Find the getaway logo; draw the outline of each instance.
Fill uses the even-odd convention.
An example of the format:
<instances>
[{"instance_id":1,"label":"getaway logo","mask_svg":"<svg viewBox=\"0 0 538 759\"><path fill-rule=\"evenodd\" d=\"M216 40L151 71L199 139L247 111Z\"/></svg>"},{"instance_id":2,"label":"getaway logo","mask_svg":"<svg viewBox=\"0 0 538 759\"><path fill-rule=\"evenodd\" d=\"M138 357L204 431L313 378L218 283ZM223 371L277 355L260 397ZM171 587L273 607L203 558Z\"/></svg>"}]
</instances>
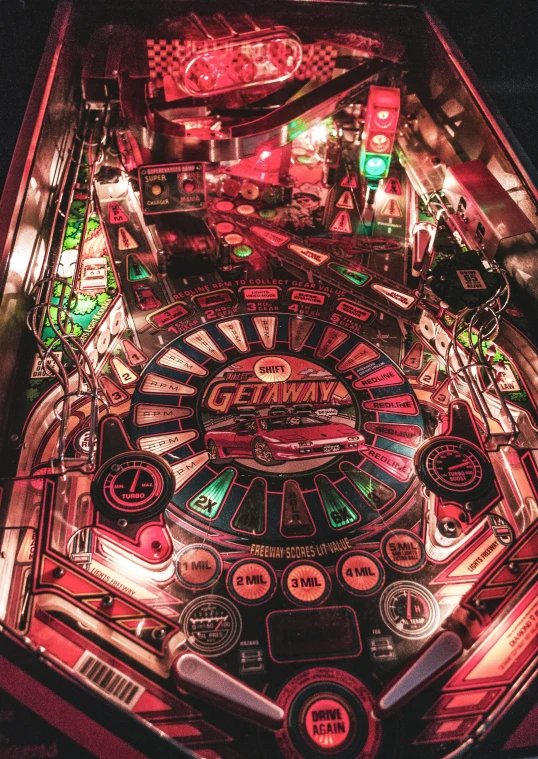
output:
<instances>
[{"instance_id":1,"label":"getaway logo","mask_svg":"<svg viewBox=\"0 0 538 759\"><path fill-rule=\"evenodd\" d=\"M304 403L315 405L329 404L334 405L349 405L351 401L348 394L342 397L342 387L340 382L332 380L322 381L310 380L312 381L288 381L271 384L264 382L237 382L221 381L213 384L206 395L205 402L207 409L214 413L225 414L233 407L247 406L268 407L275 405L280 405Z\"/></svg>"}]
</instances>

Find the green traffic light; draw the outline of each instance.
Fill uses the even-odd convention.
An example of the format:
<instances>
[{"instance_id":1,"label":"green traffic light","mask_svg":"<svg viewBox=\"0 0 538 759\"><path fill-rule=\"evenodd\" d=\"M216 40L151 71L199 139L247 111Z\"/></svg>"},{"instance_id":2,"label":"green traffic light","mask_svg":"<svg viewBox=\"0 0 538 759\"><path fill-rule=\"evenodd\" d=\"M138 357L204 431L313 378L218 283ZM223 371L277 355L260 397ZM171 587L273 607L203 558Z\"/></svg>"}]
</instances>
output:
<instances>
[{"instance_id":1,"label":"green traffic light","mask_svg":"<svg viewBox=\"0 0 538 759\"><path fill-rule=\"evenodd\" d=\"M375 154L363 152L361 150L360 161L360 172L366 179L377 180L387 176L390 166L391 158L391 154Z\"/></svg>"},{"instance_id":2,"label":"green traffic light","mask_svg":"<svg viewBox=\"0 0 538 759\"><path fill-rule=\"evenodd\" d=\"M382 159L378 157L374 157L367 160L365 164L365 173L373 177L380 176L384 173L386 167L386 163Z\"/></svg>"},{"instance_id":3,"label":"green traffic light","mask_svg":"<svg viewBox=\"0 0 538 759\"><path fill-rule=\"evenodd\" d=\"M245 244L238 244L233 249L233 254L236 256L241 258L248 257L253 253L253 249L249 246Z\"/></svg>"}]
</instances>

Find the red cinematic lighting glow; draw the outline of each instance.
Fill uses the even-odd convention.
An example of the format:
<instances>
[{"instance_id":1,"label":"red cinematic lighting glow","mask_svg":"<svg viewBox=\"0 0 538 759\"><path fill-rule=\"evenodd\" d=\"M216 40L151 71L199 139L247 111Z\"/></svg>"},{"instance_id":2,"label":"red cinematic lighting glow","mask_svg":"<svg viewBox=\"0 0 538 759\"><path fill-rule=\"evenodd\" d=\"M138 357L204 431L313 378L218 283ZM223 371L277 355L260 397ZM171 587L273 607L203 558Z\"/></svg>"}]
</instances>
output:
<instances>
[{"instance_id":1,"label":"red cinematic lighting glow","mask_svg":"<svg viewBox=\"0 0 538 759\"><path fill-rule=\"evenodd\" d=\"M198 53L187 63L183 72L176 74L176 83L191 96L201 96L216 95L245 87L265 85L286 80L299 68L302 58L302 50L300 42L290 30L283 28L271 32L240 34L233 38L214 42L210 48Z\"/></svg>"}]
</instances>

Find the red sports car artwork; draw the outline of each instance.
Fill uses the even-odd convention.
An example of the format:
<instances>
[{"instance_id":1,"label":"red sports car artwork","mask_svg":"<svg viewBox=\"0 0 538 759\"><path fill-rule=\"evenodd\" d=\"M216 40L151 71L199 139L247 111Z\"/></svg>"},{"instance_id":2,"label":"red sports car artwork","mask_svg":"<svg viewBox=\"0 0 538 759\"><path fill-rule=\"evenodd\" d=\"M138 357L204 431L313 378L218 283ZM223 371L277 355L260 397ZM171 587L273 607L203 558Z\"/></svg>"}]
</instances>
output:
<instances>
[{"instance_id":1,"label":"red sports car artwork","mask_svg":"<svg viewBox=\"0 0 538 759\"><path fill-rule=\"evenodd\" d=\"M133 285L133 292L140 310L153 310L159 308L162 304L160 300L156 297L151 288L147 285L138 283Z\"/></svg>"},{"instance_id":2,"label":"red sports car artwork","mask_svg":"<svg viewBox=\"0 0 538 759\"><path fill-rule=\"evenodd\" d=\"M309 415L283 415L272 417L267 417L236 421L226 426L208 431L204 437L210 460L226 459L233 457L253 458L258 464L269 466L283 462L316 457L330 456L340 453L360 450L364 444L364 437L349 425L337 422L331 422Z\"/></svg>"}]
</instances>

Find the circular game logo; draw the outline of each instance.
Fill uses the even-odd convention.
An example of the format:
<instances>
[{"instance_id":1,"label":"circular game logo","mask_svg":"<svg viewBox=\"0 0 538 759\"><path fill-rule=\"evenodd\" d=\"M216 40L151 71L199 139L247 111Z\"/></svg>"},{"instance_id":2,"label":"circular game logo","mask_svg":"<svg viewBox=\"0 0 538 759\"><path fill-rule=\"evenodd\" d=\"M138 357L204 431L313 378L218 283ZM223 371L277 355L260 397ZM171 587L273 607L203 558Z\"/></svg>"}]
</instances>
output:
<instances>
[{"instance_id":1,"label":"circular game logo","mask_svg":"<svg viewBox=\"0 0 538 759\"><path fill-rule=\"evenodd\" d=\"M375 344L349 330L334 326L330 321L274 312L265 314L240 313L211 321L179 335L151 360L141 376L131 404L131 428L135 447L167 459L172 470L174 489L170 511L198 531L200 522L244 540L285 543L296 539L331 540L347 534L369 534L384 527L383 516L389 509L407 508L406 494L417 485L413 457L423 437L423 422L417 398L401 370ZM373 592L376 585L371 574L360 575L360 571L376 573L377 566L361 567L358 559L345 568L358 575L344 586L352 593ZM205 586L204 571L199 572L198 557L186 556L190 566L178 568L183 584L192 584L190 562L196 564L194 584ZM235 600L242 604L260 602L252 588L246 593L239 574L234 581Z\"/></svg>"}]
</instances>

